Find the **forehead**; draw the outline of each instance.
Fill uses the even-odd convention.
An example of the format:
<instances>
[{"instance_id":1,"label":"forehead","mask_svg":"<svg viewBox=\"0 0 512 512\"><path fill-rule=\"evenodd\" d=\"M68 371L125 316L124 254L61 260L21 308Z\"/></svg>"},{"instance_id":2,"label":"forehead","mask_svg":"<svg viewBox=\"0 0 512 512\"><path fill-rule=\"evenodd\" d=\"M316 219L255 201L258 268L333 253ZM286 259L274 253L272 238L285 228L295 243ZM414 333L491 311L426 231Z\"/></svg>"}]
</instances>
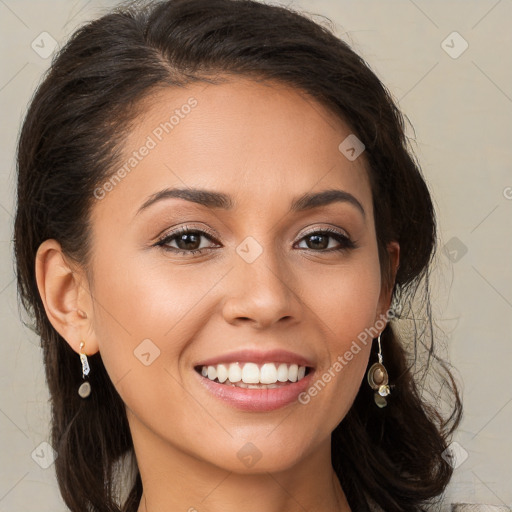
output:
<instances>
[{"instance_id":1,"label":"forehead","mask_svg":"<svg viewBox=\"0 0 512 512\"><path fill-rule=\"evenodd\" d=\"M279 83L254 81L246 78L230 78L223 84L210 84L199 82L182 88L172 87L159 89L140 103L137 116L125 140L121 159L114 171L123 169L99 207L125 211L133 215L147 197L165 187L192 187L226 192L234 197L234 209L255 208L260 210L276 202L288 204L293 198L309 192L331 188L341 188L353 194L371 210L371 193L365 165L364 153L352 162L340 149L340 145L351 133L350 128L331 112L302 91Z\"/></svg>"}]
</instances>

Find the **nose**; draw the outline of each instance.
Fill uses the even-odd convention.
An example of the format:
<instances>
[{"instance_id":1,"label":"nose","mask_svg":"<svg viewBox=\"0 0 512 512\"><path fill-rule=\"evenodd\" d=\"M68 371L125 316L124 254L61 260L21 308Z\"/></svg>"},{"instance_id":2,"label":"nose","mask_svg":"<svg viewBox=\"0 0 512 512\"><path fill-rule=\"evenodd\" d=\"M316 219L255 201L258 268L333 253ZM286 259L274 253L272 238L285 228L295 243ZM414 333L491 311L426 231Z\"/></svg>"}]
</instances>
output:
<instances>
[{"instance_id":1,"label":"nose","mask_svg":"<svg viewBox=\"0 0 512 512\"><path fill-rule=\"evenodd\" d=\"M251 323L254 328L265 329L279 322L291 325L300 319L302 301L295 290L298 281L293 275L292 271L275 251L264 249L262 253L253 261L249 263L235 252L234 259L234 266L225 284L225 300L223 306L223 316L229 324Z\"/></svg>"}]
</instances>

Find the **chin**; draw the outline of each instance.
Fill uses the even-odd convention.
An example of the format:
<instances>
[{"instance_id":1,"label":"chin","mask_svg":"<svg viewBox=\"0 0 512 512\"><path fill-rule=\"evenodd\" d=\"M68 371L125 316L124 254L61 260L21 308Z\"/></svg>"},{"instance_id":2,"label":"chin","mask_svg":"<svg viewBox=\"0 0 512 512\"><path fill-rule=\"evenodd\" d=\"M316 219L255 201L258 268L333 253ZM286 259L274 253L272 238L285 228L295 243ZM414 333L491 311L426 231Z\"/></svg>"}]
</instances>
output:
<instances>
[{"instance_id":1,"label":"chin","mask_svg":"<svg viewBox=\"0 0 512 512\"><path fill-rule=\"evenodd\" d=\"M255 474L274 473L288 470L301 463L305 455L306 440L302 442L294 440L293 444L286 443L277 436L272 440L268 437L268 431L261 435L252 437L251 440L241 440L233 439L229 445L217 448L213 457L208 457L209 462L227 471L242 474ZM211 452L211 445L207 451Z\"/></svg>"}]
</instances>

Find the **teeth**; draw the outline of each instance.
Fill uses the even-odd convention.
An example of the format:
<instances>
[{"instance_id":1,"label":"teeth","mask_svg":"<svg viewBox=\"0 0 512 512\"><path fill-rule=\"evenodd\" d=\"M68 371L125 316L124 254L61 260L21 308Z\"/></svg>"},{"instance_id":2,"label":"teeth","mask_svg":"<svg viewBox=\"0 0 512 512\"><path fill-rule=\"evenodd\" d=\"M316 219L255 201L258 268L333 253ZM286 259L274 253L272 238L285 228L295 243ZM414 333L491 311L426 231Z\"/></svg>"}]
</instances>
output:
<instances>
[{"instance_id":1,"label":"teeth","mask_svg":"<svg viewBox=\"0 0 512 512\"><path fill-rule=\"evenodd\" d=\"M212 366L208 366L207 373L207 377L211 380L215 380L215 379L217 376L217 372L216 367Z\"/></svg>"},{"instance_id":2,"label":"teeth","mask_svg":"<svg viewBox=\"0 0 512 512\"><path fill-rule=\"evenodd\" d=\"M242 382L249 384L256 384L260 382L260 371L257 365L253 363L246 363L242 370Z\"/></svg>"},{"instance_id":3,"label":"teeth","mask_svg":"<svg viewBox=\"0 0 512 512\"><path fill-rule=\"evenodd\" d=\"M288 367L286 364L282 363L283 364L280 364L277 370L277 380L280 382L286 382L288 379Z\"/></svg>"},{"instance_id":4,"label":"teeth","mask_svg":"<svg viewBox=\"0 0 512 512\"><path fill-rule=\"evenodd\" d=\"M260 382L264 384L273 384L277 382L277 370L274 364L270 363L265 363L262 367L260 373Z\"/></svg>"},{"instance_id":5,"label":"teeth","mask_svg":"<svg viewBox=\"0 0 512 512\"><path fill-rule=\"evenodd\" d=\"M279 387L279 383L292 382L296 382L305 377L306 371L306 367L295 364L277 363L265 363L260 366L255 363L249 362L243 363L220 364L215 366L205 366L201 367L201 375L211 380L240 387L252 389L271 388Z\"/></svg>"},{"instance_id":6,"label":"teeth","mask_svg":"<svg viewBox=\"0 0 512 512\"><path fill-rule=\"evenodd\" d=\"M217 379L218 379L220 383L222 383L226 381L228 377L228 370L225 365L221 364L217 366Z\"/></svg>"},{"instance_id":7,"label":"teeth","mask_svg":"<svg viewBox=\"0 0 512 512\"><path fill-rule=\"evenodd\" d=\"M228 374L228 378L231 383L235 383L238 382L242 380L242 370L239 366L238 364L230 364Z\"/></svg>"}]
</instances>

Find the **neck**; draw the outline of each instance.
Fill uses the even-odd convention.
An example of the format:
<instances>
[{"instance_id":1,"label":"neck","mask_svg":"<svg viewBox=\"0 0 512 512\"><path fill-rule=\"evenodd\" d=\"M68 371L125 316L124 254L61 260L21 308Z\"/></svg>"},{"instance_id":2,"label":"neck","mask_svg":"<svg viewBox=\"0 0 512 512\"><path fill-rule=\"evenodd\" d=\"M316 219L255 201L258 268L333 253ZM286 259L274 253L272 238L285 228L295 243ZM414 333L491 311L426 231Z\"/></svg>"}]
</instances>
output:
<instances>
[{"instance_id":1,"label":"neck","mask_svg":"<svg viewBox=\"0 0 512 512\"><path fill-rule=\"evenodd\" d=\"M222 468L183 451L155 435L148 435L149 431L132 417L130 421L135 452L143 486L143 494L137 512L163 512L169 510L180 510L188 512L198 512L205 510L212 512L262 512L290 512L300 510L312 512L351 512L347 500L331 464L330 439L292 467L274 472L268 471L249 473L239 473Z\"/></svg>"},{"instance_id":2,"label":"neck","mask_svg":"<svg viewBox=\"0 0 512 512\"><path fill-rule=\"evenodd\" d=\"M321 481L310 474L307 478L292 478L282 473L269 473L258 475L242 475L220 470L202 478L186 476L176 478L177 473L174 473L172 479L142 476L144 491L137 512L160 512L170 510L181 510L191 512L206 510L210 512L233 512L243 510L247 512L259 512L263 510L270 512L290 512L300 510L306 510L312 512L351 512L337 478L334 474Z\"/></svg>"}]
</instances>

